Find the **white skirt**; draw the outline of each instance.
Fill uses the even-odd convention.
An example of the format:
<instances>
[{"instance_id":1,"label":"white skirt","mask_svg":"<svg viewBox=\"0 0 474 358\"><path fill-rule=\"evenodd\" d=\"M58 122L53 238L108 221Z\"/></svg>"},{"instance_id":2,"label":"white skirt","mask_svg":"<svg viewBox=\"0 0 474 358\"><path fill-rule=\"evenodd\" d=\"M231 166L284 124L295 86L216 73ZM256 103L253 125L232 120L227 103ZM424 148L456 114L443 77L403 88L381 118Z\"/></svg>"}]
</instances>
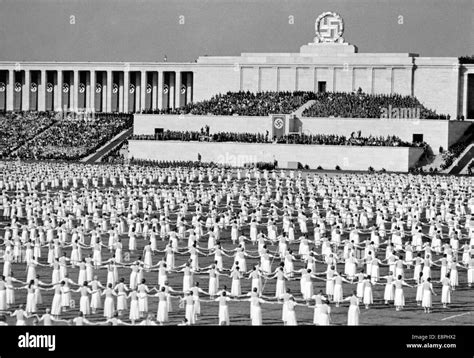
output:
<instances>
[{"instance_id":1,"label":"white skirt","mask_svg":"<svg viewBox=\"0 0 474 358\"><path fill-rule=\"evenodd\" d=\"M51 314L56 316L60 315L61 311L61 295L59 294L55 294L52 301L51 310Z\"/></svg>"},{"instance_id":2,"label":"white skirt","mask_svg":"<svg viewBox=\"0 0 474 358\"><path fill-rule=\"evenodd\" d=\"M91 298L91 308L96 309L102 308L102 304L100 294L100 292L93 292Z\"/></svg>"},{"instance_id":3,"label":"white skirt","mask_svg":"<svg viewBox=\"0 0 474 358\"><path fill-rule=\"evenodd\" d=\"M447 304L451 303L451 295L450 291L451 291L449 286L444 286L443 284L442 290L441 301L444 305L445 303Z\"/></svg>"},{"instance_id":4,"label":"white skirt","mask_svg":"<svg viewBox=\"0 0 474 358\"><path fill-rule=\"evenodd\" d=\"M386 301L390 301L394 300L395 293L394 286L391 284L386 284L384 294L384 300Z\"/></svg>"},{"instance_id":5,"label":"white skirt","mask_svg":"<svg viewBox=\"0 0 474 358\"><path fill-rule=\"evenodd\" d=\"M399 288L401 289L396 288L398 289L395 289L394 305L397 306L403 306L405 305L405 301L403 289Z\"/></svg>"},{"instance_id":6,"label":"white skirt","mask_svg":"<svg viewBox=\"0 0 474 358\"><path fill-rule=\"evenodd\" d=\"M241 294L241 287L240 280L236 279L234 279L232 280L231 291L231 295L236 296L242 295Z\"/></svg>"},{"instance_id":7,"label":"white skirt","mask_svg":"<svg viewBox=\"0 0 474 358\"><path fill-rule=\"evenodd\" d=\"M6 298L7 294L6 295L6 290L1 290L0 293L0 311L6 311L7 309L7 302Z\"/></svg>"},{"instance_id":8,"label":"white skirt","mask_svg":"<svg viewBox=\"0 0 474 358\"><path fill-rule=\"evenodd\" d=\"M115 309L114 305L114 301L112 297L106 297L104 303L104 311L103 313L104 317L108 318L112 318L114 314Z\"/></svg>"},{"instance_id":9,"label":"white skirt","mask_svg":"<svg viewBox=\"0 0 474 358\"><path fill-rule=\"evenodd\" d=\"M28 314L31 313L35 313L36 311L36 302L34 293L28 293L27 296L26 311Z\"/></svg>"},{"instance_id":10,"label":"white skirt","mask_svg":"<svg viewBox=\"0 0 474 358\"><path fill-rule=\"evenodd\" d=\"M225 306L219 305L219 314L218 312L219 324L220 324L225 321L228 326L230 323L228 308L228 306Z\"/></svg>"},{"instance_id":11,"label":"white skirt","mask_svg":"<svg viewBox=\"0 0 474 358\"><path fill-rule=\"evenodd\" d=\"M363 302L364 304L368 305L373 303L372 289L371 287L367 287L364 289Z\"/></svg>"},{"instance_id":12,"label":"white skirt","mask_svg":"<svg viewBox=\"0 0 474 358\"><path fill-rule=\"evenodd\" d=\"M322 326L326 326L330 325L329 316L328 314L324 313L319 313L318 318L318 324Z\"/></svg>"},{"instance_id":13,"label":"white skirt","mask_svg":"<svg viewBox=\"0 0 474 358\"><path fill-rule=\"evenodd\" d=\"M430 308L432 305L432 298L431 291L429 290L423 290L422 299L422 307Z\"/></svg>"},{"instance_id":14,"label":"white skirt","mask_svg":"<svg viewBox=\"0 0 474 358\"><path fill-rule=\"evenodd\" d=\"M348 326L358 326L359 324L359 319L360 311L359 307L355 305L351 305L349 308L348 313Z\"/></svg>"},{"instance_id":15,"label":"white skirt","mask_svg":"<svg viewBox=\"0 0 474 358\"><path fill-rule=\"evenodd\" d=\"M254 326L258 326L262 325L262 314L261 307L251 305L250 313L251 317L251 325Z\"/></svg>"},{"instance_id":16,"label":"white skirt","mask_svg":"<svg viewBox=\"0 0 474 358\"><path fill-rule=\"evenodd\" d=\"M185 312L185 316L188 321L188 324L195 324L196 322L196 317L195 313L194 306L193 304L189 305L186 305Z\"/></svg>"},{"instance_id":17,"label":"white skirt","mask_svg":"<svg viewBox=\"0 0 474 358\"><path fill-rule=\"evenodd\" d=\"M334 302L338 302L338 303L342 301L343 297L343 289L341 284L335 284L334 287Z\"/></svg>"},{"instance_id":18,"label":"white skirt","mask_svg":"<svg viewBox=\"0 0 474 358\"><path fill-rule=\"evenodd\" d=\"M330 281L326 281L326 294L332 296L334 293L334 281L332 280L328 280Z\"/></svg>"},{"instance_id":19,"label":"white skirt","mask_svg":"<svg viewBox=\"0 0 474 358\"><path fill-rule=\"evenodd\" d=\"M148 298L146 294L139 294L138 303L139 307L139 311L142 312L147 312L148 310Z\"/></svg>"},{"instance_id":20,"label":"white skirt","mask_svg":"<svg viewBox=\"0 0 474 358\"><path fill-rule=\"evenodd\" d=\"M169 321L168 320L168 313L167 302L165 301L160 301L158 305L157 317L157 321L161 323Z\"/></svg>"},{"instance_id":21,"label":"white skirt","mask_svg":"<svg viewBox=\"0 0 474 358\"><path fill-rule=\"evenodd\" d=\"M280 298L284 295L286 291L285 282L284 280L277 280L275 295L275 297Z\"/></svg>"},{"instance_id":22,"label":"white skirt","mask_svg":"<svg viewBox=\"0 0 474 358\"><path fill-rule=\"evenodd\" d=\"M85 315L90 315L90 301L88 296L81 296L80 301L80 311Z\"/></svg>"},{"instance_id":23,"label":"white skirt","mask_svg":"<svg viewBox=\"0 0 474 358\"><path fill-rule=\"evenodd\" d=\"M358 284L357 282L357 286L356 291L357 297L362 298L364 295L364 284L363 282L359 282Z\"/></svg>"},{"instance_id":24,"label":"white skirt","mask_svg":"<svg viewBox=\"0 0 474 358\"><path fill-rule=\"evenodd\" d=\"M126 293L119 293L117 297L117 310L120 311L127 310L127 298L125 294Z\"/></svg>"},{"instance_id":25,"label":"white skirt","mask_svg":"<svg viewBox=\"0 0 474 358\"><path fill-rule=\"evenodd\" d=\"M209 287L208 291L210 296L214 296L217 294L218 288L217 280L215 277L211 277L210 279L209 277Z\"/></svg>"},{"instance_id":26,"label":"white skirt","mask_svg":"<svg viewBox=\"0 0 474 358\"><path fill-rule=\"evenodd\" d=\"M131 300L130 306L129 319L134 321L138 320L140 316L139 313L138 300Z\"/></svg>"},{"instance_id":27,"label":"white skirt","mask_svg":"<svg viewBox=\"0 0 474 358\"><path fill-rule=\"evenodd\" d=\"M297 324L296 315L294 310L292 310L287 312L287 316L286 325L291 326L297 326Z\"/></svg>"}]
</instances>

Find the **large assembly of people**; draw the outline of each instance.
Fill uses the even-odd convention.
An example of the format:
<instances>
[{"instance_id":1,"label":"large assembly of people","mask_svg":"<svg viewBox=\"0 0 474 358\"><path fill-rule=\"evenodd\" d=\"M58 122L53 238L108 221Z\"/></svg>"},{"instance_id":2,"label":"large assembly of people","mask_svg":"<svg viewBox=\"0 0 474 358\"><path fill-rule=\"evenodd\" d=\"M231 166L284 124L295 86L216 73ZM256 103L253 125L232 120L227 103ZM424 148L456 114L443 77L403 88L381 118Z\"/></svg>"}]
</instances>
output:
<instances>
[{"instance_id":1,"label":"large assembly of people","mask_svg":"<svg viewBox=\"0 0 474 358\"><path fill-rule=\"evenodd\" d=\"M396 94L372 94L364 93L360 88L356 91L346 92L278 91L264 91L255 93L247 91L231 92L215 95L211 99L188 104L182 108L172 109L165 109L150 113L174 114L211 115L226 116L230 115L251 116L266 116L272 113L289 114L311 100L316 102L303 112L303 116L314 117L339 117L362 118L381 118L383 108L395 107L400 108L419 109L419 119L450 119L447 115L439 114L423 106L416 97Z\"/></svg>"},{"instance_id":2,"label":"large assembly of people","mask_svg":"<svg viewBox=\"0 0 474 358\"><path fill-rule=\"evenodd\" d=\"M0 157L14 159L37 160L78 160L87 156L99 148L121 132L133 126L133 114L111 114L106 113L96 114L87 118L65 113L55 112L42 113L34 112L24 112L22 113L9 113L0 118Z\"/></svg>"},{"instance_id":3,"label":"large assembly of people","mask_svg":"<svg viewBox=\"0 0 474 358\"><path fill-rule=\"evenodd\" d=\"M280 137L269 138L269 134L251 133L218 132L213 134L207 133L203 130L199 131L175 131L165 130L162 134L150 135L135 135L130 139L137 140L160 140L191 141L228 142L261 143L288 144L327 145L377 146L399 146L403 147L424 146L423 142L415 142L411 143L403 141L399 138L395 136L374 136L370 135L366 137L362 136L360 132L356 133L352 133L350 137L339 135L317 134L296 134L284 135Z\"/></svg>"},{"instance_id":4,"label":"large assembly of people","mask_svg":"<svg viewBox=\"0 0 474 358\"><path fill-rule=\"evenodd\" d=\"M187 167L167 167L95 164L0 162L0 247L2 251L0 267L0 321L4 324L143 325L246 324L325 325L392 324L408 306L415 321L433 312L446 312L452 302L472 302L469 289L474 281L474 183L472 177L371 174L322 175L296 172ZM364 316L377 309L379 320L375 323Z\"/></svg>"}]
</instances>

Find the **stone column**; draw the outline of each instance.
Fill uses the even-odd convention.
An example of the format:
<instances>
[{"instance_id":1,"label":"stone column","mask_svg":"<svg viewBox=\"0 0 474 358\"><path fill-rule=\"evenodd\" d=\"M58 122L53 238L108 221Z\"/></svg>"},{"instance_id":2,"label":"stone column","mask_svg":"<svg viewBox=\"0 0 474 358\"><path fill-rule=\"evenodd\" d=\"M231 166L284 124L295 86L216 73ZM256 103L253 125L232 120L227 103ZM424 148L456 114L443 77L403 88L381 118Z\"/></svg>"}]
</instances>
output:
<instances>
[{"instance_id":1,"label":"stone column","mask_svg":"<svg viewBox=\"0 0 474 358\"><path fill-rule=\"evenodd\" d=\"M90 72L86 72L85 75L85 85L86 89L85 102L86 112L90 112Z\"/></svg>"},{"instance_id":2,"label":"stone column","mask_svg":"<svg viewBox=\"0 0 474 358\"><path fill-rule=\"evenodd\" d=\"M90 110L93 114L95 111L95 103L96 83L96 75L95 70L91 70L93 71L90 71L90 86L91 90L89 94L90 102Z\"/></svg>"},{"instance_id":3,"label":"stone column","mask_svg":"<svg viewBox=\"0 0 474 358\"><path fill-rule=\"evenodd\" d=\"M30 71L25 69L24 74L24 83L22 95L23 96L22 101L22 109L26 111L30 110L30 89L31 85L30 76Z\"/></svg>"},{"instance_id":4,"label":"stone column","mask_svg":"<svg viewBox=\"0 0 474 358\"><path fill-rule=\"evenodd\" d=\"M38 111L45 111L45 96L46 90L45 92L46 84L46 71L41 69L40 74L40 84L38 84Z\"/></svg>"},{"instance_id":5,"label":"stone column","mask_svg":"<svg viewBox=\"0 0 474 358\"><path fill-rule=\"evenodd\" d=\"M332 67L330 68L331 80L331 91L335 92L336 90L336 72L334 67Z\"/></svg>"},{"instance_id":6,"label":"stone column","mask_svg":"<svg viewBox=\"0 0 474 358\"><path fill-rule=\"evenodd\" d=\"M169 75L169 90L168 94L169 100L169 108L175 109L175 74L174 72L170 72Z\"/></svg>"},{"instance_id":7,"label":"stone column","mask_svg":"<svg viewBox=\"0 0 474 358\"><path fill-rule=\"evenodd\" d=\"M106 107L106 111L110 113L111 111L112 113L112 91L113 83L112 85L113 76L113 72L110 70L108 70L107 73L107 85L106 92L107 98Z\"/></svg>"},{"instance_id":8,"label":"stone column","mask_svg":"<svg viewBox=\"0 0 474 358\"><path fill-rule=\"evenodd\" d=\"M157 73L158 72L154 71L152 73L152 91L151 110L153 111L157 109Z\"/></svg>"},{"instance_id":9,"label":"stone column","mask_svg":"<svg viewBox=\"0 0 474 358\"><path fill-rule=\"evenodd\" d=\"M103 112L107 112L107 75L108 75L107 71L101 71L102 73L102 91L101 96L102 94L102 106L101 111ZM105 75L105 79L104 81L104 77Z\"/></svg>"},{"instance_id":10,"label":"stone column","mask_svg":"<svg viewBox=\"0 0 474 358\"><path fill-rule=\"evenodd\" d=\"M314 92L318 92L318 84L317 69L315 66L313 69L313 79L314 83L313 88Z\"/></svg>"},{"instance_id":11,"label":"stone column","mask_svg":"<svg viewBox=\"0 0 474 358\"><path fill-rule=\"evenodd\" d=\"M394 68L392 67L388 69L390 70L390 76L391 88L390 93L393 94L394 88Z\"/></svg>"},{"instance_id":12,"label":"stone column","mask_svg":"<svg viewBox=\"0 0 474 358\"><path fill-rule=\"evenodd\" d=\"M8 74L7 93L7 97L6 110L8 111L12 111L14 103L13 99L14 93L14 70L8 70Z\"/></svg>"},{"instance_id":13,"label":"stone column","mask_svg":"<svg viewBox=\"0 0 474 358\"><path fill-rule=\"evenodd\" d=\"M63 79L63 75L62 70L58 70L57 73L57 80L56 84L54 88L54 94L55 98L54 103L54 107L56 111L61 111L62 109L62 93Z\"/></svg>"},{"instance_id":14,"label":"stone column","mask_svg":"<svg viewBox=\"0 0 474 358\"><path fill-rule=\"evenodd\" d=\"M463 99L462 110L462 114L466 120L468 117L468 87L469 73L466 69L463 75Z\"/></svg>"},{"instance_id":15,"label":"stone column","mask_svg":"<svg viewBox=\"0 0 474 358\"><path fill-rule=\"evenodd\" d=\"M129 111L129 71L127 70L123 72L124 81L123 102L123 111L126 113L130 112Z\"/></svg>"},{"instance_id":16,"label":"stone column","mask_svg":"<svg viewBox=\"0 0 474 358\"><path fill-rule=\"evenodd\" d=\"M146 97L147 77L147 72L143 70L142 70L140 75L141 81L140 101L140 111L141 111L145 110L146 106Z\"/></svg>"},{"instance_id":17,"label":"stone column","mask_svg":"<svg viewBox=\"0 0 474 358\"><path fill-rule=\"evenodd\" d=\"M158 109L163 109L163 88L164 76L164 72L159 70L158 75L157 96L158 98Z\"/></svg>"},{"instance_id":18,"label":"stone column","mask_svg":"<svg viewBox=\"0 0 474 358\"><path fill-rule=\"evenodd\" d=\"M295 88L294 86L294 91L298 91L298 67L295 67L294 72L295 78L294 82Z\"/></svg>"},{"instance_id":19,"label":"stone column","mask_svg":"<svg viewBox=\"0 0 474 358\"><path fill-rule=\"evenodd\" d=\"M135 108L134 112L137 113L139 113L141 108L140 102L141 92L141 71L137 71L136 73L135 71L135 94L134 92L135 98Z\"/></svg>"},{"instance_id":20,"label":"stone column","mask_svg":"<svg viewBox=\"0 0 474 358\"><path fill-rule=\"evenodd\" d=\"M124 112L123 106L124 94L124 81L123 74L119 72L118 75L119 80L117 81L119 82L118 85L119 89L118 90L118 111L120 112Z\"/></svg>"},{"instance_id":21,"label":"stone column","mask_svg":"<svg viewBox=\"0 0 474 358\"><path fill-rule=\"evenodd\" d=\"M370 68L371 82L370 80L371 86L371 94L374 94L374 83L375 71L373 67Z\"/></svg>"},{"instance_id":22,"label":"stone column","mask_svg":"<svg viewBox=\"0 0 474 358\"><path fill-rule=\"evenodd\" d=\"M180 108L181 106L181 71L177 71L176 74L176 78L175 83L176 81L175 88L175 108Z\"/></svg>"},{"instance_id":23,"label":"stone column","mask_svg":"<svg viewBox=\"0 0 474 358\"><path fill-rule=\"evenodd\" d=\"M72 108L74 112L77 112L79 108L79 100L78 102L79 96L79 72L78 70L74 70L73 73L73 82L74 84L72 96L73 98Z\"/></svg>"},{"instance_id":24,"label":"stone column","mask_svg":"<svg viewBox=\"0 0 474 358\"><path fill-rule=\"evenodd\" d=\"M186 96L186 103L188 104L192 102L193 98L192 94L193 88L193 74L194 73L191 72L187 73L187 77L186 81L187 85Z\"/></svg>"}]
</instances>

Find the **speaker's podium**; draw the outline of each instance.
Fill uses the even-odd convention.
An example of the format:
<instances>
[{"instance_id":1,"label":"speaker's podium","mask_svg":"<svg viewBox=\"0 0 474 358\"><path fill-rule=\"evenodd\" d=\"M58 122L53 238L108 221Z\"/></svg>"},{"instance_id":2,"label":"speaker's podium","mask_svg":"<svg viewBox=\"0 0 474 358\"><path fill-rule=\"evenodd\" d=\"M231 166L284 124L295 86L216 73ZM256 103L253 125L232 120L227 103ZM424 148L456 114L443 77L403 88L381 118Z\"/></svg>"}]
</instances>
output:
<instances>
[{"instance_id":1,"label":"speaker's podium","mask_svg":"<svg viewBox=\"0 0 474 358\"><path fill-rule=\"evenodd\" d=\"M278 139L285 136L298 135L302 133L302 126L301 122L295 115L291 114L271 114L272 132L272 139ZM300 163L296 161L291 161L286 163L279 163L282 167L290 169L297 169Z\"/></svg>"}]
</instances>

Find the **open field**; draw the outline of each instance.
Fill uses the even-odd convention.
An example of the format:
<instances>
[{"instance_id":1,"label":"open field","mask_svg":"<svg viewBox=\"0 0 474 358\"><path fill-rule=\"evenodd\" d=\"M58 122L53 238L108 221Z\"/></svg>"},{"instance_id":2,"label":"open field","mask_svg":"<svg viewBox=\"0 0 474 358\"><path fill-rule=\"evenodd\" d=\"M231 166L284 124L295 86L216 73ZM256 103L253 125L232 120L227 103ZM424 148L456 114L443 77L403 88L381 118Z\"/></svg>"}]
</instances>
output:
<instances>
[{"instance_id":1,"label":"open field","mask_svg":"<svg viewBox=\"0 0 474 358\"><path fill-rule=\"evenodd\" d=\"M474 288L468 288L466 270L459 268L459 286L451 295L451 304L447 309L443 309L440 301L441 287L439 283L439 267L432 267L432 277L434 289L438 296L433 297L433 310L431 314L425 314L422 308L417 306L415 300L416 288L404 288L406 304L404 311L396 312L393 303L385 305L383 300L384 284L374 286L373 290L374 304L367 310L361 304L360 325L470 325L474 323L474 300L473 296ZM230 302L229 306L231 325L250 325L249 302ZM218 306L217 302L201 302L201 315L197 321L198 325L217 325ZM264 325L281 325L281 305L273 304L263 304L262 311ZM348 303L338 308L331 304L332 314L332 324L337 325L347 325L347 315ZM295 314L300 325L310 325L313 321L313 309L305 306L298 306ZM178 308L178 300L173 298L173 311L169 316L171 326L180 323L184 317L184 308ZM169 285L177 290L182 290L182 273L168 273ZM14 263L12 269L17 279L26 280L25 263ZM231 249L235 248L230 239L230 228L222 231L221 242L224 249ZM62 315L61 318L68 319L77 316L80 293L74 293L75 307ZM39 314L44 313L45 308L51 305L53 291L42 291L44 304L39 306ZM130 254L128 261L135 261L141 253L146 240L138 234L137 239L138 251ZM51 282L51 269L47 267L38 267L37 272L43 282ZM274 296L276 280L267 280L264 287L264 296ZM201 289L208 290L208 274L197 274L194 281L199 281ZM299 280L286 282L296 298L302 298L299 289ZM144 272L149 288L158 285L156 272L150 273ZM16 304L26 304L26 290L16 290ZM320 289L325 291L325 281L313 279L315 295ZM149 310L156 315L158 302L157 298L149 298ZM119 268L119 277L123 277L128 285L130 272L129 268ZM344 297L350 295L357 285L343 283ZM212 264L213 256L206 257L200 256L200 267ZM88 317L92 322L105 321L101 310L96 314ZM126 259L128 250L128 235L120 235ZM77 282L79 268L68 268L69 277ZM220 281L221 289L225 284L230 292L231 278L221 276ZM3 218L0 222L0 237L3 238L5 226L9 225L9 220ZM106 269L101 269L97 274L100 281L105 285L107 274ZM242 294L250 291L250 280L242 279ZM176 254L176 266L187 262L188 256ZM247 257L247 268L249 269L260 260ZM233 258L224 257L224 268L230 268L233 262ZM312 220L308 220L309 239L312 239L313 227ZM380 276L388 275L388 266L380 266ZM413 278L413 267L405 270L405 278ZM40 262L46 263L47 249L43 247ZM326 271L326 264L317 263L317 272ZM112 255L105 247L102 253L104 261ZM167 242L159 239L157 245L160 250L164 249ZM153 258L153 264L157 263L164 254L156 253ZM295 271L304 267L304 262L299 261L295 263ZM238 211L240 207L236 197L233 203L234 210ZM240 234L249 237L249 228L245 227ZM246 249L252 251L258 249L249 242ZM294 252L298 252L298 244L288 245ZM384 259L385 250L379 250L377 257ZM277 245L267 245L271 251L277 251ZM344 271L344 263L338 263L338 271ZM360 234L360 240L362 243L369 234ZM201 239L200 245L206 248L207 239ZM108 235L103 233L102 239L105 244L108 239ZM183 248L188 243L186 239L179 242ZM276 258L272 265L273 270L279 264ZM170 218L174 226L176 214L172 214ZM128 310L122 319L128 323ZM194 212L194 205L189 205L189 213ZM83 249L83 257L92 251ZM14 318L8 318L8 324L14 324ZM300 233L297 225L295 237L299 237ZM71 248L64 249L69 258ZM192 214L188 214L186 221L191 221ZM318 197L318 206L321 206L322 199ZM434 254L433 261L441 257ZM424 226L425 234L429 226ZM101 190L110 188L101 186ZM85 241L89 243L89 234ZM282 224L278 224L279 232ZM343 239L347 237L345 233Z\"/></svg>"}]
</instances>

